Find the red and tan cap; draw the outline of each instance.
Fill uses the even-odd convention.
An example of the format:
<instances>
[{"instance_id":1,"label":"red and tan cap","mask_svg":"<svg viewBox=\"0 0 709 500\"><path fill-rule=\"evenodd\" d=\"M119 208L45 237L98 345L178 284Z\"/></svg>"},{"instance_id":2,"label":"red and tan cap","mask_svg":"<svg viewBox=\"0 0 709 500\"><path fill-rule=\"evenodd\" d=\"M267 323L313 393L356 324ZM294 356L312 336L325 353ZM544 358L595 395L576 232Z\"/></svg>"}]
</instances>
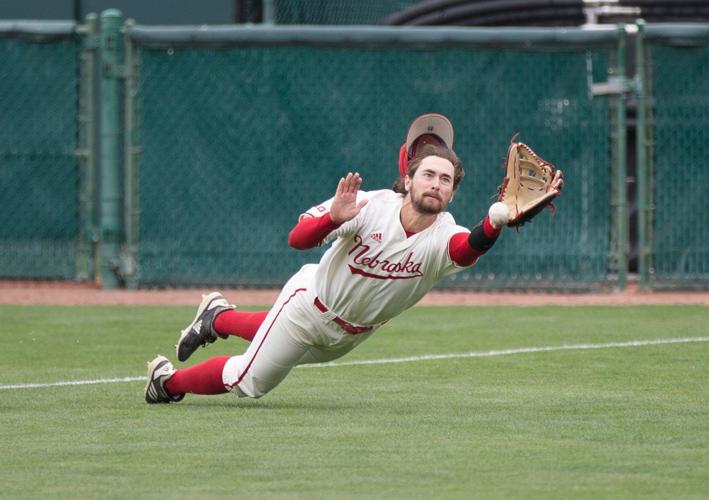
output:
<instances>
[{"instance_id":1,"label":"red and tan cap","mask_svg":"<svg viewBox=\"0 0 709 500\"><path fill-rule=\"evenodd\" d=\"M439 137L449 149L453 149L454 131L451 122L443 115L435 113L428 113L419 116L412 122L407 133L406 146L407 153L416 139L425 134L432 134Z\"/></svg>"}]
</instances>

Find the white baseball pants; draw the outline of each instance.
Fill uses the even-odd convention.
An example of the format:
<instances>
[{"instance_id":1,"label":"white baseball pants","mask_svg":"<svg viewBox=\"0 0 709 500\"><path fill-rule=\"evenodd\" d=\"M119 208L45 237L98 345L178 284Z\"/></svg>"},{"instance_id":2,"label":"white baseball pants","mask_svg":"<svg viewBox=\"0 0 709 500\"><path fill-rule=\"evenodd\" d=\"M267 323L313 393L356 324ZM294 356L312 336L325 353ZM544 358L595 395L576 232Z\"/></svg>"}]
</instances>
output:
<instances>
[{"instance_id":1,"label":"white baseball pants","mask_svg":"<svg viewBox=\"0 0 709 500\"><path fill-rule=\"evenodd\" d=\"M307 264L288 281L244 354L230 358L224 367L222 376L224 385L240 397L259 398L277 386L287 375L293 367L302 364L327 362L338 358L350 351L371 335L374 330L352 336L331 320L335 315L330 312L323 313L314 306L315 295L313 283L316 264Z\"/></svg>"}]
</instances>

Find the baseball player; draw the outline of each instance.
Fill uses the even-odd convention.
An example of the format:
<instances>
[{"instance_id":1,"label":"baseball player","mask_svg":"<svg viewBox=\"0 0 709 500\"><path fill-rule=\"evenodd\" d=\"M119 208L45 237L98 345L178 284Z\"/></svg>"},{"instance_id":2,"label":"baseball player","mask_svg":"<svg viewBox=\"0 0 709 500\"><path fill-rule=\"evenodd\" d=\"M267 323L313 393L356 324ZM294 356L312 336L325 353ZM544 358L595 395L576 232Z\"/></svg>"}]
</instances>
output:
<instances>
[{"instance_id":1,"label":"baseball player","mask_svg":"<svg viewBox=\"0 0 709 500\"><path fill-rule=\"evenodd\" d=\"M176 370L167 358L159 355L149 363L145 398L148 403L167 403L180 401L187 394L219 394L231 391L240 397L260 398L277 386L293 367L301 364L326 362L339 358L368 338L383 324L415 304L440 280L473 265L496 241L506 221L491 222L489 215L471 230L458 225L446 210L465 174L460 161L452 149L454 132L449 120L438 113L419 116L411 125L400 154L399 169L401 175L391 190L361 191L362 179L358 173L349 173L339 181L333 198L311 208L302 214L289 236L289 246L298 249L308 249L323 244L333 243L317 264L306 264L287 282L270 311L251 313L237 312L218 291L204 296L194 320L182 332L177 345L177 358L184 362L198 347L233 334L252 340L244 354L236 356L218 356L188 368ZM564 180L558 175L554 180L554 187L560 190Z\"/></svg>"}]
</instances>

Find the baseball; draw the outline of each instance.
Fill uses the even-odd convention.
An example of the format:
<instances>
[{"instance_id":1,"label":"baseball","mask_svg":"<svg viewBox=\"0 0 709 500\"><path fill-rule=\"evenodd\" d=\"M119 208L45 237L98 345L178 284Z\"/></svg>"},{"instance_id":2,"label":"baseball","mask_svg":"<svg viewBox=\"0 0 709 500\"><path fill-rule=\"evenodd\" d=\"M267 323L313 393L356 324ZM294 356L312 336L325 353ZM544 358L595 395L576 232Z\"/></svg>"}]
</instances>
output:
<instances>
[{"instance_id":1,"label":"baseball","mask_svg":"<svg viewBox=\"0 0 709 500\"><path fill-rule=\"evenodd\" d=\"M500 202L496 202L490 206L488 214L490 221L493 226L497 228L501 227L509 222L510 216L510 210L504 203Z\"/></svg>"}]
</instances>

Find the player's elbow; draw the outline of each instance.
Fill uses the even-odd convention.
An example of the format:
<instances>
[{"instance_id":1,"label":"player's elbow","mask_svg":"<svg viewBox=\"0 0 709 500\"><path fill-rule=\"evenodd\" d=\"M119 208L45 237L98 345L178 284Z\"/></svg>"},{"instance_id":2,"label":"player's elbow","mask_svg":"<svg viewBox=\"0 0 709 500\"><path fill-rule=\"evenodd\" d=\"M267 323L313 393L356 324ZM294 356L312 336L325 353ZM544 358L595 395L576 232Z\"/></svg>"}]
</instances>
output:
<instances>
[{"instance_id":1,"label":"player's elbow","mask_svg":"<svg viewBox=\"0 0 709 500\"><path fill-rule=\"evenodd\" d=\"M293 231L290 232L288 239L288 245L292 248L301 250L302 249L301 243L298 239L293 233Z\"/></svg>"},{"instance_id":2,"label":"player's elbow","mask_svg":"<svg viewBox=\"0 0 709 500\"><path fill-rule=\"evenodd\" d=\"M299 250L305 250L309 248L306 241L303 240L298 231L294 228L290 233L288 239L288 244L291 248Z\"/></svg>"}]
</instances>

